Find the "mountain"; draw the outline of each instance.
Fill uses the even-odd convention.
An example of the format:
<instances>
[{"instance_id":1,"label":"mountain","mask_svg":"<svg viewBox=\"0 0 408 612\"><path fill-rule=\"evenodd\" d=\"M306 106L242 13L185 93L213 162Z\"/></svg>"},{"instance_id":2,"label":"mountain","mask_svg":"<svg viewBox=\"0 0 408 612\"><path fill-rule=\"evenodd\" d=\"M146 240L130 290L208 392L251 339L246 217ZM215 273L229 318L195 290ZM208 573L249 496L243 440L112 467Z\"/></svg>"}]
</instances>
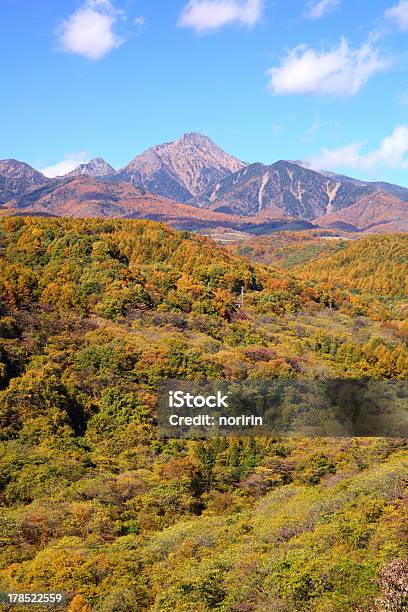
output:
<instances>
[{"instance_id":1,"label":"mountain","mask_svg":"<svg viewBox=\"0 0 408 612\"><path fill-rule=\"evenodd\" d=\"M243 228L268 233L285 224L292 229L318 225L345 230L382 233L408 230L408 189L383 182L366 182L342 175L314 169L301 162L280 160L270 166L259 163L246 164L222 151L212 140L200 134L190 133L173 142L153 147L138 156L118 173L101 157L79 166L66 176L50 180L26 164L12 160L0 161L0 206L30 214L49 214L61 216L142 217L164 221L178 227L193 229L207 227Z\"/></svg>"},{"instance_id":2,"label":"mountain","mask_svg":"<svg viewBox=\"0 0 408 612\"><path fill-rule=\"evenodd\" d=\"M114 168L107 163L104 159L98 157L86 163L81 164L71 172L66 174L65 177L73 177L77 176L86 175L92 177L104 177L111 176L115 174Z\"/></svg>"},{"instance_id":3,"label":"mountain","mask_svg":"<svg viewBox=\"0 0 408 612\"><path fill-rule=\"evenodd\" d=\"M408 202L402 200L384 191L377 191L359 199L356 203L338 212L324 215L316 219L316 223L321 226L347 230L379 233L402 232L408 232Z\"/></svg>"},{"instance_id":4,"label":"mountain","mask_svg":"<svg viewBox=\"0 0 408 612\"><path fill-rule=\"evenodd\" d=\"M190 200L191 204L216 211L234 214L253 215L265 210L269 210L293 217L308 220L312 220L325 214L332 213L352 205L359 199L376 191L377 187L373 184L356 182L340 176L329 176L290 161L279 161L269 166L258 163L251 164L215 184L197 197Z\"/></svg>"},{"instance_id":5,"label":"mountain","mask_svg":"<svg viewBox=\"0 0 408 612\"><path fill-rule=\"evenodd\" d=\"M152 147L137 157L115 175L117 180L126 181L143 188L147 191L152 193L184 202L196 196L214 183L223 179L244 167L244 163L220 149L212 140L203 135L194 133L184 135L176 141Z\"/></svg>"},{"instance_id":6,"label":"mountain","mask_svg":"<svg viewBox=\"0 0 408 612\"><path fill-rule=\"evenodd\" d=\"M141 219L147 219L165 222L176 228L195 231L206 228L217 228L221 227L260 232L293 227L297 229L313 227L305 222L299 228L299 221L264 213L250 218L201 209L151 194L127 182L107 182L84 175L77 177L67 177L50 180L46 185L30 189L20 196L9 201L3 208L8 210L10 214L48 216Z\"/></svg>"},{"instance_id":7,"label":"mountain","mask_svg":"<svg viewBox=\"0 0 408 612\"><path fill-rule=\"evenodd\" d=\"M12 198L20 194L33 185L42 185L48 182L48 179L42 174L27 164L13 159L0 160L0 206Z\"/></svg>"},{"instance_id":8,"label":"mountain","mask_svg":"<svg viewBox=\"0 0 408 612\"><path fill-rule=\"evenodd\" d=\"M408 189L403 187L385 182L375 182L374 185L380 190L384 191L393 195L401 200L408 202Z\"/></svg>"},{"instance_id":9,"label":"mountain","mask_svg":"<svg viewBox=\"0 0 408 612\"><path fill-rule=\"evenodd\" d=\"M180 227L193 226L198 226L202 223L215 226L225 224L240 223L240 218L204 210L199 211L190 206L165 199L151 194L147 194L142 190L128 183L108 183L84 175L79 177L70 177L51 181L45 186L29 190L19 197L7 203L6 208L15 213L76 217L137 218L143 218L157 220L162 220Z\"/></svg>"},{"instance_id":10,"label":"mountain","mask_svg":"<svg viewBox=\"0 0 408 612\"><path fill-rule=\"evenodd\" d=\"M378 190L383 191L392 195L404 201L408 201L408 189L404 187L386 182L377 181L375 182L362 181L348 176L326 171L319 170L320 173L331 178L335 180L345 181L361 187L366 186L370 186L374 187ZM303 164L300 161L299 164Z\"/></svg>"}]
</instances>

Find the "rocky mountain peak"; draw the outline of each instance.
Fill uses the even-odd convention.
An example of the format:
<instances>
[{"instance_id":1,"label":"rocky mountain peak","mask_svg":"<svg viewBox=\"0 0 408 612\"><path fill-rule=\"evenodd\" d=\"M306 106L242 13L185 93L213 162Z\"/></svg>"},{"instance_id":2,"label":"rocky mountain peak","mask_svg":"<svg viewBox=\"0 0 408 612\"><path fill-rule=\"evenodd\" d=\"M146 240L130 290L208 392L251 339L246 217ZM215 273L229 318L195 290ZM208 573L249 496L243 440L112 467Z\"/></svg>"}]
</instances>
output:
<instances>
[{"instance_id":1,"label":"rocky mountain peak","mask_svg":"<svg viewBox=\"0 0 408 612\"><path fill-rule=\"evenodd\" d=\"M116 203L127 202L121 214L132 215L133 206L140 217L139 204L134 204L134 199L143 197L143 206L153 198L158 208L162 206L161 198L166 198L165 213L155 212L156 218L170 218L173 208L181 205L180 213L190 218L217 222L237 215L265 223L273 219L295 219L305 223L318 222L331 227L343 226L355 231L368 231L371 226L378 231L406 231L408 188L383 182L366 182L331 172L317 170L298 160L279 160L269 166L259 163L246 164L225 152L207 136L196 132L183 134L176 140L152 147L136 157L124 168L117 172L103 159L99 157L81 165L66 176L50 180L27 164L13 159L0 160L0 206L54 214L97 215L102 214L101 203L110 202L109 214L117 217Z\"/></svg>"},{"instance_id":2,"label":"rocky mountain peak","mask_svg":"<svg viewBox=\"0 0 408 612\"><path fill-rule=\"evenodd\" d=\"M209 137L205 135L198 132L193 132L184 134L174 142L178 143L186 143L198 146L200 145L213 146L217 146Z\"/></svg>"},{"instance_id":3,"label":"rocky mountain peak","mask_svg":"<svg viewBox=\"0 0 408 612\"><path fill-rule=\"evenodd\" d=\"M14 197L22 193L27 189L35 185L44 185L48 180L44 175L36 170L26 163L13 159L0 160L0 205Z\"/></svg>"},{"instance_id":4,"label":"rocky mountain peak","mask_svg":"<svg viewBox=\"0 0 408 612\"><path fill-rule=\"evenodd\" d=\"M98 178L99 177L104 177L114 175L115 171L104 159L100 157L96 157L88 162L81 164L76 168L65 176L71 177L85 175Z\"/></svg>"},{"instance_id":5,"label":"rocky mountain peak","mask_svg":"<svg viewBox=\"0 0 408 612\"><path fill-rule=\"evenodd\" d=\"M198 133L188 133L171 142L152 147L137 157L118 173L119 179L131 182L157 195L164 195L183 202L187 201L213 184L236 172L245 166L243 162L228 154L219 147L208 137Z\"/></svg>"},{"instance_id":6,"label":"rocky mountain peak","mask_svg":"<svg viewBox=\"0 0 408 612\"><path fill-rule=\"evenodd\" d=\"M11 177L14 176L19 176L34 177L40 180L46 181L47 179L43 174L36 170L28 164L24 162L19 161L15 159L4 159L0 161L0 172L3 176L7 175Z\"/></svg>"}]
</instances>

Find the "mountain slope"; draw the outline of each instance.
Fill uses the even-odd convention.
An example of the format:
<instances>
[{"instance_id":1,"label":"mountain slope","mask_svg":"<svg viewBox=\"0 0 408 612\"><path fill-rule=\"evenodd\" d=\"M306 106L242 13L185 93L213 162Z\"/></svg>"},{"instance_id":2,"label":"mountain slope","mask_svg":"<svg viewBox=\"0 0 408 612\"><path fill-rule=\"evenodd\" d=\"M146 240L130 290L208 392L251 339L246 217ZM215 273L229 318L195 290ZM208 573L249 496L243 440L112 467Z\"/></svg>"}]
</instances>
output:
<instances>
[{"instance_id":1,"label":"mountain slope","mask_svg":"<svg viewBox=\"0 0 408 612\"><path fill-rule=\"evenodd\" d=\"M406 298L408 291L408 236L402 235L391 236L372 236L350 242L347 247L336 254L317 258L313 261L299 268L299 277L307 279L311 279L321 282L328 282L338 286L353 288L378 295L399 296Z\"/></svg>"},{"instance_id":2,"label":"mountain slope","mask_svg":"<svg viewBox=\"0 0 408 612\"><path fill-rule=\"evenodd\" d=\"M159 386L170 380L200 381L233 382L254 398L255 414L264 394L256 381L298 379L299 386L284 405L284 416L305 413L306 396L299 394L306 380L373 377L393 380L383 400L408 377L408 354L403 335L397 335L391 322L348 313L342 297L322 286L315 291L287 273L258 266L223 251L207 238L176 232L153 222L24 218L0 220L2 255L0 262L0 403L2 539L0 577L3 591L14 593L29 591L53 592L62 584L67 597L66 610L134 611L337 612L405 610L408 545L407 530L407 441L400 435L396 438L307 437L272 436L229 436L178 440L164 436L157 426ZM347 384L342 402L345 420L366 417L354 411ZM398 398L397 425L404 424L404 396ZM237 298L244 285L245 302L237 313ZM332 295L337 308L323 306ZM366 402L368 422L374 412Z\"/></svg>"},{"instance_id":3,"label":"mountain slope","mask_svg":"<svg viewBox=\"0 0 408 612\"><path fill-rule=\"evenodd\" d=\"M167 223L179 218L179 212L195 229L194 218L200 228L205 219L212 225L218 219L223 227L257 227L264 233L276 230L276 222L299 223L298 229L310 226L310 222L351 231L368 231L382 233L408 230L407 208L408 188L381 182L370 183L326 171L317 171L298 161L280 161L268 166L261 163L245 164L222 150L205 135L190 133L173 142L152 147L137 157L118 173L103 158L96 158L78 167L64 177L49 179L26 164L12 160L0 161L0 206L22 210L27 214L49 214L75 216L125 217L135 214L149 218L151 213ZM69 181L83 178L97 181L93 183ZM142 196L149 206L141 206Z\"/></svg>"},{"instance_id":4,"label":"mountain slope","mask_svg":"<svg viewBox=\"0 0 408 612\"><path fill-rule=\"evenodd\" d=\"M44 175L25 163L12 159L0 160L0 204L3 204L12 198L20 194L33 185L43 185L49 181Z\"/></svg>"},{"instance_id":5,"label":"mountain slope","mask_svg":"<svg viewBox=\"0 0 408 612\"><path fill-rule=\"evenodd\" d=\"M364 181L345 175L322 170L315 170L323 175L342 182L352 183L356 186L364 187L370 186L374 187L378 190L388 193L395 196L404 201L408 201L408 188L386 182L378 181L372 182ZM302 162L295 162L298 163L302 166ZM310 166L304 166L310 169Z\"/></svg>"},{"instance_id":6,"label":"mountain slope","mask_svg":"<svg viewBox=\"0 0 408 612\"><path fill-rule=\"evenodd\" d=\"M400 200L408 202L408 189L403 187L385 182L375 182L374 184L378 189L386 192L400 199Z\"/></svg>"},{"instance_id":7,"label":"mountain slope","mask_svg":"<svg viewBox=\"0 0 408 612\"><path fill-rule=\"evenodd\" d=\"M30 189L22 196L8 202L5 207L12 213L23 214L49 215L71 217L130 218L136 219L141 218L165 221L172 226L189 229L200 229L204 227L242 227L249 224L245 218L204 210L200 210L182 203L178 203L152 194L147 194L142 190L128 183L114 183L106 182L86 176L52 180L43 187Z\"/></svg>"},{"instance_id":8,"label":"mountain slope","mask_svg":"<svg viewBox=\"0 0 408 612\"><path fill-rule=\"evenodd\" d=\"M315 221L321 226L342 229L356 229L362 231L379 233L402 232L408 232L408 203L401 200L383 191L377 191L359 199L355 204L335 213L323 215Z\"/></svg>"},{"instance_id":9,"label":"mountain slope","mask_svg":"<svg viewBox=\"0 0 408 612\"><path fill-rule=\"evenodd\" d=\"M200 134L193 133L185 135L173 142L153 147L138 156L115 175L118 180L130 182L145 189L150 192L184 202L195 196L216 182L244 167L244 163L222 151L216 144L207 137Z\"/></svg>"},{"instance_id":10,"label":"mountain slope","mask_svg":"<svg viewBox=\"0 0 408 612\"><path fill-rule=\"evenodd\" d=\"M347 247L350 239L355 239L360 236L351 234L340 236L344 232L320 230L315 229L301 232L291 231L276 232L271 235L261 235L248 238L245 234L243 239L238 232L235 238L233 233L225 233L229 240L225 245L227 249L254 262L287 270L313 261L317 258L325 255L334 254Z\"/></svg>"},{"instance_id":11,"label":"mountain slope","mask_svg":"<svg viewBox=\"0 0 408 612\"><path fill-rule=\"evenodd\" d=\"M65 177L73 177L78 176L85 175L98 178L98 177L102 177L111 176L115 174L114 168L107 163L104 159L98 157L86 163L80 165L71 172L66 174Z\"/></svg>"},{"instance_id":12,"label":"mountain slope","mask_svg":"<svg viewBox=\"0 0 408 612\"><path fill-rule=\"evenodd\" d=\"M304 167L298 163L287 161L279 161L269 166L258 163L252 164L212 186L208 190L190 201L193 205L213 210L235 214L252 215L265 210L273 209L289 216L308 220L312 220L325 214L337 211L352 205L358 199L377 190L376 185L356 182L345 177L327 176L319 172Z\"/></svg>"}]
</instances>

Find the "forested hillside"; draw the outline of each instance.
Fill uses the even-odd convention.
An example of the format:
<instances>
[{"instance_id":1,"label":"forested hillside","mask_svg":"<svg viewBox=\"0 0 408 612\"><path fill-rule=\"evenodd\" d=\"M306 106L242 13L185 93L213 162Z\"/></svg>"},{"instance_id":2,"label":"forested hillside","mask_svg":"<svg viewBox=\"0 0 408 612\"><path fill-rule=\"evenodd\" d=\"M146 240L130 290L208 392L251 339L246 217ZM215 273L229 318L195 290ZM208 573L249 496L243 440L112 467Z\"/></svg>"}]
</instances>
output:
<instances>
[{"instance_id":1,"label":"forested hillside","mask_svg":"<svg viewBox=\"0 0 408 612\"><path fill-rule=\"evenodd\" d=\"M381 296L398 296L408 298L408 276L407 272L408 260L408 235L404 234L386 236L373 236L351 242L346 249L337 254L310 262L304 269L300 276L304 278L312 278L320 281L329 282L336 286L342 286Z\"/></svg>"},{"instance_id":2,"label":"forested hillside","mask_svg":"<svg viewBox=\"0 0 408 612\"><path fill-rule=\"evenodd\" d=\"M360 292L348 277L352 266L346 261L341 284L302 269L301 275L255 263L217 247L211 240L143 221L70 220L7 217L0 220L0 496L1 506L0 591L65 591L69 610L131 611L138 610L310 611L405 610L408 545L407 441L403 439L328 439L228 438L203 441L160 439L156 427L157 384L168 378L205 379L367 377L405 380L408 376L407 319L404 297L390 278L390 289ZM379 257L392 256L401 279L408 271L405 237L387 237ZM356 254L368 252L371 238L356 242L328 259L335 261L350 249ZM367 256L367 271L376 251L373 247ZM394 293L399 299L383 301L382 296ZM244 307L236 307L244 287Z\"/></svg>"},{"instance_id":3,"label":"forested hillside","mask_svg":"<svg viewBox=\"0 0 408 612\"><path fill-rule=\"evenodd\" d=\"M234 239L233 233L229 246L229 250L252 261L282 268L289 270L296 266L313 261L318 257L339 252L347 246L349 238L347 234L333 231L317 230L308 230L304 231L291 231L275 232L271 235L251 237L251 238L240 239L241 234L237 234L238 238ZM351 235L354 240L356 237Z\"/></svg>"}]
</instances>

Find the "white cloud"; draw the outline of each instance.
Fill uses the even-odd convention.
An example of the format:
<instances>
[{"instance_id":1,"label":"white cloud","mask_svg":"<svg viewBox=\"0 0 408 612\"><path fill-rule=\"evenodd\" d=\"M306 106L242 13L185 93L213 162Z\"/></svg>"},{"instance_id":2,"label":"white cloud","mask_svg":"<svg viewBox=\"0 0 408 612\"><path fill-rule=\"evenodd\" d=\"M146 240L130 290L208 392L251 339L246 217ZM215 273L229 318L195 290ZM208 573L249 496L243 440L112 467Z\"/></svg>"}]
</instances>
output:
<instances>
[{"instance_id":1,"label":"white cloud","mask_svg":"<svg viewBox=\"0 0 408 612\"><path fill-rule=\"evenodd\" d=\"M308 19L319 19L326 15L327 13L336 8L341 4L341 0L313 0L309 2L307 8L305 12L305 17Z\"/></svg>"},{"instance_id":2,"label":"white cloud","mask_svg":"<svg viewBox=\"0 0 408 612\"><path fill-rule=\"evenodd\" d=\"M137 26L141 26L145 25L146 21L144 16L139 16L134 20L134 24Z\"/></svg>"},{"instance_id":3,"label":"white cloud","mask_svg":"<svg viewBox=\"0 0 408 612\"><path fill-rule=\"evenodd\" d=\"M394 21L398 26L400 30L404 31L408 31L408 0L400 0L399 3L391 7L386 11L385 16Z\"/></svg>"},{"instance_id":4,"label":"white cloud","mask_svg":"<svg viewBox=\"0 0 408 612\"><path fill-rule=\"evenodd\" d=\"M204 32L218 29L224 26L232 23L236 23L250 27L254 26L261 18L264 4L264 0L190 0L181 13L178 24L182 27L189 27L199 32Z\"/></svg>"},{"instance_id":5,"label":"white cloud","mask_svg":"<svg viewBox=\"0 0 408 612\"><path fill-rule=\"evenodd\" d=\"M46 177L52 178L65 175L73 170L79 165L83 163L87 163L89 161L89 157L85 151L81 151L76 153L69 153L65 155L63 160L52 166L45 167L40 170Z\"/></svg>"},{"instance_id":6,"label":"white cloud","mask_svg":"<svg viewBox=\"0 0 408 612\"><path fill-rule=\"evenodd\" d=\"M115 26L121 15L120 11L115 9L110 0L86 0L84 4L66 19L62 23L57 32L59 45L62 50L75 54L81 55L91 60L99 60L121 44L122 40L115 31Z\"/></svg>"},{"instance_id":7,"label":"white cloud","mask_svg":"<svg viewBox=\"0 0 408 612\"><path fill-rule=\"evenodd\" d=\"M401 125L396 127L390 135L383 139L378 148L366 153L361 152L365 143L361 142L357 142L351 143L344 147L335 149L324 148L319 156L310 160L310 165L316 169L332 170L340 168L346 168L364 170L380 168L408 169L408 126Z\"/></svg>"},{"instance_id":8,"label":"white cloud","mask_svg":"<svg viewBox=\"0 0 408 612\"><path fill-rule=\"evenodd\" d=\"M369 42L356 49L351 49L346 39L342 38L339 45L327 51L317 51L304 45L299 46L289 51L280 66L272 68L267 72L270 77L270 88L275 95L296 94L319 94L333 96L350 96L356 94L367 82L372 75L389 67L389 61L381 57L379 51Z\"/></svg>"}]
</instances>

